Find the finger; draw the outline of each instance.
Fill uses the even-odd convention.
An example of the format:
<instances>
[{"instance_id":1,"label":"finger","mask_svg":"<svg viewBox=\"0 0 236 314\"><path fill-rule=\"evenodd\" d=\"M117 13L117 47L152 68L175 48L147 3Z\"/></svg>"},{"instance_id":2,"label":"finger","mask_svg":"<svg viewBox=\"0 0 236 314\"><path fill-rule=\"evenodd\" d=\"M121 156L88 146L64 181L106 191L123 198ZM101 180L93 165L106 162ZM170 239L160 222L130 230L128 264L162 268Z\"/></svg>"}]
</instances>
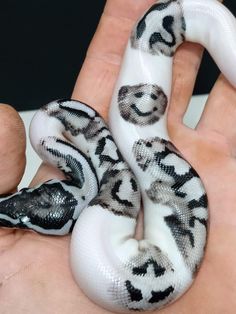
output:
<instances>
[{"instance_id":1,"label":"finger","mask_svg":"<svg viewBox=\"0 0 236 314\"><path fill-rule=\"evenodd\" d=\"M73 98L78 99L90 105L99 112L107 120L108 109L114 85L117 78L124 51L133 25L140 15L155 1L151 0L140 1L132 0L109 0L106 5L95 35L88 50L86 58L76 83L72 97Z\"/></svg>"},{"instance_id":2,"label":"finger","mask_svg":"<svg viewBox=\"0 0 236 314\"><path fill-rule=\"evenodd\" d=\"M236 156L236 132L235 128L236 118L236 89L225 79L223 75L220 75L211 92L200 120L196 128L196 131L189 129L183 125L182 120L172 123L172 131L175 130L175 134L173 131L173 140L174 142L185 157L200 174L203 173L207 178L206 174L212 175L212 169L217 168L217 164L222 164L222 160L229 160L229 157Z\"/></svg>"},{"instance_id":3,"label":"finger","mask_svg":"<svg viewBox=\"0 0 236 314\"><path fill-rule=\"evenodd\" d=\"M195 131L187 127L183 123L183 119L191 98L201 60L202 59L203 47L197 44L191 43L185 43L179 47L174 57L173 68L172 91L169 110L168 113L168 125L169 135L172 141L194 168L201 174L202 168L201 170L202 161L207 155L202 154L200 159L199 156L199 147L205 148L205 144Z\"/></svg>"},{"instance_id":4,"label":"finger","mask_svg":"<svg viewBox=\"0 0 236 314\"><path fill-rule=\"evenodd\" d=\"M132 26L138 18L155 0L145 0L141 1L131 0L109 0L106 4L105 8L96 32L88 50L88 52L82 68L77 80L72 96L73 99L77 99L90 105L95 109L107 120L108 109L114 85L118 75L123 53L129 37ZM36 185L49 179L54 177L58 177L58 172L50 167L43 164L40 168L30 185L31 186Z\"/></svg>"},{"instance_id":5,"label":"finger","mask_svg":"<svg viewBox=\"0 0 236 314\"><path fill-rule=\"evenodd\" d=\"M38 169L37 173L36 174L32 180L29 185L29 187L33 187L43 182L45 182L51 179L57 179L61 180L65 179L65 177L62 172L58 169L48 164L44 163L42 163Z\"/></svg>"},{"instance_id":6,"label":"finger","mask_svg":"<svg viewBox=\"0 0 236 314\"><path fill-rule=\"evenodd\" d=\"M174 56L173 67L172 92L169 110L168 115L168 127L170 136L177 146L178 146L183 137L183 133L190 137L194 135L192 131L183 125L183 118L185 114L192 96L193 91L198 72L202 58L202 56L204 49L201 45L193 43L186 42L179 47ZM222 3L222 0L218 1Z\"/></svg>"},{"instance_id":7,"label":"finger","mask_svg":"<svg viewBox=\"0 0 236 314\"><path fill-rule=\"evenodd\" d=\"M202 58L203 51L203 47L197 44L189 43L185 43L179 47L175 54L173 62L173 71L172 88L172 92L168 118L170 124L175 123L182 124L183 118L186 111L192 95L197 75Z\"/></svg>"},{"instance_id":8,"label":"finger","mask_svg":"<svg viewBox=\"0 0 236 314\"><path fill-rule=\"evenodd\" d=\"M175 55L174 60L173 74L172 91L171 99L168 114L168 129L171 140L196 170L201 171L199 167L201 164L199 160L191 157L196 155L194 151L199 144L199 140L194 131L187 127L183 123L183 118L189 104L190 98L191 98L194 86L201 60L203 49L200 45L189 43L184 43L178 50Z\"/></svg>"},{"instance_id":9,"label":"finger","mask_svg":"<svg viewBox=\"0 0 236 314\"><path fill-rule=\"evenodd\" d=\"M236 122L236 89L227 81L223 75L220 75L210 94L201 118L197 126L197 131L203 131L207 130L216 133L225 137L230 141L236 142L236 130L235 126Z\"/></svg>"},{"instance_id":10,"label":"finger","mask_svg":"<svg viewBox=\"0 0 236 314\"><path fill-rule=\"evenodd\" d=\"M24 171L25 165L25 147L26 143L24 126L22 121L20 117L16 111L11 107L7 105L0 104L0 152L1 156L0 171L1 175L0 186L0 194L6 194L15 190L21 179Z\"/></svg>"}]
</instances>

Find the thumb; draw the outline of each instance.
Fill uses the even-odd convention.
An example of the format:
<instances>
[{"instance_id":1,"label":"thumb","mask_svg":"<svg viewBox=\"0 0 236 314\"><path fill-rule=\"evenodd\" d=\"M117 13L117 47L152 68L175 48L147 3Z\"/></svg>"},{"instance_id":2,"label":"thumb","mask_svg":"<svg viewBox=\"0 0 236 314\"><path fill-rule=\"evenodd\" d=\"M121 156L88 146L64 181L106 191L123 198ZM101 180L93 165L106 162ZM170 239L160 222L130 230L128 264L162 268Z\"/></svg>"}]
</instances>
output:
<instances>
[{"instance_id":1,"label":"thumb","mask_svg":"<svg viewBox=\"0 0 236 314\"><path fill-rule=\"evenodd\" d=\"M15 191L23 175L25 167L25 154L26 142L25 131L23 123L18 113L10 105L0 104L0 154L1 158L0 169L1 176L0 185L0 194L6 194Z\"/></svg>"}]
</instances>

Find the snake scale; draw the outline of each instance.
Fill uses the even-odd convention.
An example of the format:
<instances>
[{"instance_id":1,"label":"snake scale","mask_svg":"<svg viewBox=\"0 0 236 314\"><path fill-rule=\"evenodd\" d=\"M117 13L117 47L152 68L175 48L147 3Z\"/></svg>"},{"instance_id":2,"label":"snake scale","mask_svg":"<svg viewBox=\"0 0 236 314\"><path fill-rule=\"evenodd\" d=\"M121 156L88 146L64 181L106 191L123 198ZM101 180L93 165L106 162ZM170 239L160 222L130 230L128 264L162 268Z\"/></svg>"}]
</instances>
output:
<instances>
[{"instance_id":1,"label":"snake scale","mask_svg":"<svg viewBox=\"0 0 236 314\"><path fill-rule=\"evenodd\" d=\"M65 235L72 231L71 246L71 265L75 279L86 295L101 306L115 312L141 311L159 309L180 297L191 285L202 261L206 244L208 225L207 196L201 180L196 172L171 142L167 130L167 113L171 90L172 68L173 56L178 46L185 41L198 42L207 48L221 70L231 83L236 87L236 73L234 65L236 60L236 22L232 14L221 4L214 0L161 0L154 4L135 25L129 40L118 80L115 87L111 105L109 121L111 132L97 112L90 107L78 101L68 99L51 102L38 111L32 121L30 131L32 145L44 161L62 170L65 175L65 180L51 180L37 187L23 189L15 194L2 196L0 202L0 225L4 227L29 229L40 233L52 235ZM134 238L136 225L141 205L141 198L144 210L144 238L139 241Z\"/></svg>"}]
</instances>

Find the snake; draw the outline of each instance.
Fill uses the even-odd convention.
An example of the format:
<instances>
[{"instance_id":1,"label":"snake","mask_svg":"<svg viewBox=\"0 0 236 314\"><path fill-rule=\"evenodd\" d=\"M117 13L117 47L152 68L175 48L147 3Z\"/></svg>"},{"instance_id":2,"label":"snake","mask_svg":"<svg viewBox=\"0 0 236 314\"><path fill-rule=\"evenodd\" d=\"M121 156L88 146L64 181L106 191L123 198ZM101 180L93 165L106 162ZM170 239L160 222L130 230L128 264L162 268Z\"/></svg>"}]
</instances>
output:
<instances>
[{"instance_id":1,"label":"snake","mask_svg":"<svg viewBox=\"0 0 236 314\"><path fill-rule=\"evenodd\" d=\"M33 118L30 128L30 136L32 145L43 161L61 170L64 174L64 180L52 179L33 188L25 188L13 194L0 196L0 226L7 228L21 228L48 235L61 236L71 233L70 260L74 278L84 293L94 302L104 308L116 313L128 313L134 311L150 311L160 309L176 300L190 288L202 263L207 242L209 224L208 201L206 190L198 174L171 141L168 134L167 117L171 94L173 57L178 47L185 41L198 42L206 48L230 83L236 86L236 73L234 65L236 60L236 21L231 12L224 6L215 0L162 0L153 4L136 23L128 41L121 68L114 90L111 102L109 118L109 127L95 110L82 102L71 99L64 99L53 101L39 109ZM136 227L142 206L144 214L143 239L139 240L135 237Z\"/></svg>"}]
</instances>

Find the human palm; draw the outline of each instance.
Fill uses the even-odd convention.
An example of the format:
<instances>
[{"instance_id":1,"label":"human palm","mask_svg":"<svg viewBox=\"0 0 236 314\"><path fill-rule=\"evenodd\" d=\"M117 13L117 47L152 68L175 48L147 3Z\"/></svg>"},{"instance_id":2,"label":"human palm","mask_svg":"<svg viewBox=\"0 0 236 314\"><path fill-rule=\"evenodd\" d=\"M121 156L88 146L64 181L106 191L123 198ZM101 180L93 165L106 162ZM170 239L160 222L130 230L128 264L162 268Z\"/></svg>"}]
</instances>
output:
<instances>
[{"instance_id":1,"label":"human palm","mask_svg":"<svg viewBox=\"0 0 236 314\"><path fill-rule=\"evenodd\" d=\"M174 61L173 90L168 122L170 135L174 143L197 171L205 184L209 200L210 212L210 229L206 255L195 282L191 288L182 298L159 313L183 314L225 313L230 314L235 312L236 304L236 272L235 268L236 258L236 204L236 131L234 127L236 120L236 90L221 76L217 82L210 96L203 114L196 130L192 130L183 125L182 119L191 95L202 52L202 47L188 43L183 45L176 53ZM1 313L55 313L59 314L74 313L109 313L98 307L85 297L73 279L70 269L69 258L70 236L56 237L38 235L32 232L17 230L1 229L0 234L0 265ZM92 42L72 96L92 106L106 118L113 87L118 73L123 51L132 25L139 15L154 2L153 0L108 0L96 34ZM23 171L25 161L24 154L24 131L20 119L13 110L2 105L0 109L1 180L0 185L0 193L12 192L19 181ZM43 164L33 180L32 185L62 174Z\"/></svg>"}]
</instances>

